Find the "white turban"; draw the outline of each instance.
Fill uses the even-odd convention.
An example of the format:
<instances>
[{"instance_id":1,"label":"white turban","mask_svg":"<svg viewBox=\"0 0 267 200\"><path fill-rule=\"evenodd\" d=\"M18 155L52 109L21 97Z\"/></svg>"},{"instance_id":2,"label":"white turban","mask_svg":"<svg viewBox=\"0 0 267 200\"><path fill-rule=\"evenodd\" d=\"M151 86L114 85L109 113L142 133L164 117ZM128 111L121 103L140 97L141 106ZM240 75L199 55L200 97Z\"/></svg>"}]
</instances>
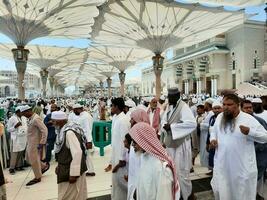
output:
<instances>
[{"instance_id":1,"label":"white turban","mask_svg":"<svg viewBox=\"0 0 267 200\"><path fill-rule=\"evenodd\" d=\"M53 113L52 111L51 118L53 120L63 120L67 119L67 116L65 112L61 111L54 111Z\"/></svg>"},{"instance_id":2,"label":"white turban","mask_svg":"<svg viewBox=\"0 0 267 200\"><path fill-rule=\"evenodd\" d=\"M222 104L218 101L214 101L212 105L212 108L217 107L222 107Z\"/></svg>"},{"instance_id":3,"label":"white turban","mask_svg":"<svg viewBox=\"0 0 267 200\"><path fill-rule=\"evenodd\" d=\"M134 101L130 99L129 98L126 102L125 100L125 106L130 107L128 108L132 108L136 107L136 105Z\"/></svg>"},{"instance_id":4,"label":"white turban","mask_svg":"<svg viewBox=\"0 0 267 200\"><path fill-rule=\"evenodd\" d=\"M20 109L21 112L23 112L31 109L32 108L28 105L24 105L26 106L21 106Z\"/></svg>"},{"instance_id":5,"label":"white turban","mask_svg":"<svg viewBox=\"0 0 267 200\"><path fill-rule=\"evenodd\" d=\"M252 103L262 103L262 100L259 98L253 98L252 101Z\"/></svg>"},{"instance_id":6,"label":"white turban","mask_svg":"<svg viewBox=\"0 0 267 200\"><path fill-rule=\"evenodd\" d=\"M192 98L192 102L193 104L197 104L198 103L198 99L196 98Z\"/></svg>"},{"instance_id":7,"label":"white turban","mask_svg":"<svg viewBox=\"0 0 267 200\"><path fill-rule=\"evenodd\" d=\"M82 108L83 108L83 105L76 103L78 104L74 104L73 107L73 109Z\"/></svg>"},{"instance_id":8,"label":"white turban","mask_svg":"<svg viewBox=\"0 0 267 200\"><path fill-rule=\"evenodd\" d=\"M167 98L163 95L161 95L160 98L160 100L165 101L166 99Z\"/></svg>"}]
</instances>

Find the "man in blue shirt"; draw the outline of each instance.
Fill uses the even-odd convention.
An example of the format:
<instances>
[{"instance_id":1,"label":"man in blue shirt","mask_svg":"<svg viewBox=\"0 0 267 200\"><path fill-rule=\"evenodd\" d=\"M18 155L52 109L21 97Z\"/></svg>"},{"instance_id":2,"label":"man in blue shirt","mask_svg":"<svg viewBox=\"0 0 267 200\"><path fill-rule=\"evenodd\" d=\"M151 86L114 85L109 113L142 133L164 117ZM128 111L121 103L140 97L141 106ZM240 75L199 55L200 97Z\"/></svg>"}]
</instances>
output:
<instances>
[{"instance_id":1,"label":"man in blue shirt","mask_svg":"<svg viewBox=\"0 0 267 200\"><path fill-rule=\"evenodd\" d=\"M46 116L44 120L44 124L45 124L48 130L47 145L46 152L46 156L45 161L49 167L49 163L51 160L51 155L52 151L54 148L54 146L56 138L55 128L52 123L51 116L52 112L57 111L58 109L56 104L52 104L51 107L51 113L50 113Z\"/></svg>"}]
</instances>

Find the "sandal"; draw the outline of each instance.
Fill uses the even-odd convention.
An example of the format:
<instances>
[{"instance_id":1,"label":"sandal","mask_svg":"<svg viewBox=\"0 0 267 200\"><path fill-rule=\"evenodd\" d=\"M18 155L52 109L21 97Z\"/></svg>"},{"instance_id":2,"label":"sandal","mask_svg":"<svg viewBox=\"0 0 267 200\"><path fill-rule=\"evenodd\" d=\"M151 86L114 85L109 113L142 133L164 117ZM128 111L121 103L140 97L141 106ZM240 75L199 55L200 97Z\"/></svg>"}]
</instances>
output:
<instances>
[{"instance_id":1,"label":"sandal","mask_svg":"<svg viewBox=\"0 0 267 200\"><path fill-rule=\"evenodd\" d=\"M49 170L50 166L50 165L51 164L47 163L45 168L41 170L42 175L43 174L47 171Z\"/></svg>"},{"instance_id":2,"label":"sandal","mask_svg":"<svg viewBox=\"0 0 267 200\"><path fill-rule=\"evenodd\" d=\"M41 182L41 178L36 179L35 177L34 179L33 179L26 184L26 186L30 186L35 184Z\"/></svg>"}]
</instances>

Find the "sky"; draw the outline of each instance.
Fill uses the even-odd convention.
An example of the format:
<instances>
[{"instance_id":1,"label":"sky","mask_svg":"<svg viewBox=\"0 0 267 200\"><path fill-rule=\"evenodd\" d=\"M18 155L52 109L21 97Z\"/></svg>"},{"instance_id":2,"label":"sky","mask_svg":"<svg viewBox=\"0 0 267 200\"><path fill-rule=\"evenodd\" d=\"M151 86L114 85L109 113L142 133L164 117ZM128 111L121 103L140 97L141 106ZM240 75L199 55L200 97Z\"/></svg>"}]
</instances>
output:
<instances>
[{"instance_id":1,"label":"sky","mask_svg":"<svg viewBox=\"0 0 267 200\"><path fill-rule=\"evenodd\" d=\"M36 44L41 45L49 45L54 46L54 45L63 47L67 47L71 46L79 48L86 48L90 45L90 41L86 39L78 39L74 40L66 39L60 39L44 38L40 38L32 41L28 44L32 45ZM253 7L249 7L244 10L248 14L254 14L258 13L257 15L249 19L260 21L265 21L266 17L264 10L265 6L263 5L261 6ZM126 80L138 77L140 78L141 76L141 69L151 66L152 62L145 62L147 63L138 64L140 65L136 68L132 68L125 72L127 73ZM8 69L11 70L16 70L14 62L10 60L2 59L0 54L0 70ZM8 37L0 33L0 43L13 43ZM167 59L171 58L172 54L172 50L169 50L166 55L166 59ZM232 9L234 8L228 7L225 8L228 9ZM118 80L118 77L116 77L115 80ZM178 0L182 2L184 0Z\"/></svg>"}]
</instances>

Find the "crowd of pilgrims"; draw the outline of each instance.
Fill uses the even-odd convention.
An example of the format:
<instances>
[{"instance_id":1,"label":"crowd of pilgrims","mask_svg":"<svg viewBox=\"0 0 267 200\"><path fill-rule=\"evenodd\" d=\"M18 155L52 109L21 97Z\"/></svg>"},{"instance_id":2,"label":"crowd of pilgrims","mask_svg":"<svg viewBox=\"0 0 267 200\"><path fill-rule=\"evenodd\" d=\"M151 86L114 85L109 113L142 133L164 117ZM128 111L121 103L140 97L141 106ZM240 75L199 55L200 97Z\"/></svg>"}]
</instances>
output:
<instances>
[{"instance_id":1,"label":"crowd of pilgrims","mask_svg":"<svg viewBox=\"0 0 267 200\"><path fill-rule=\"evenodd\" d=\"M56 171L58 187L58 200L87 200L87 193L86 176L96 176L90 152L94 151L92 135L92 128L94 121L103 120L112 121L111 156L103 171L112 173L111 196L113 200L185 200L197 199L192 189L192 183L189 176L194 171L195 159L199 156L201 166L209 168L208 175L212 175L211 184L215 199L222 200L245 200L264 199L263 186L266 178L267 158L267 96L257 97L244 97L229 93L214 97L192 95L188 96L182 95L177 88L169 88L167 96L162 95L159 99L154 97L132 98L91 98L84 101L68 98L52 99L47 102L43 100L7 101L1 103L7 112L7 117L4 123L7 132L0 129L0 133L6 135L9 152L9 174L14 175L30 165L35 177L25 185L29 186L40 183L43 175L50 167L50 163L54 156L57 163ZM5 185L9 182L4 178L3 169L0 161L0 199L6 199Z\"/></svg>"}]
</instances>

